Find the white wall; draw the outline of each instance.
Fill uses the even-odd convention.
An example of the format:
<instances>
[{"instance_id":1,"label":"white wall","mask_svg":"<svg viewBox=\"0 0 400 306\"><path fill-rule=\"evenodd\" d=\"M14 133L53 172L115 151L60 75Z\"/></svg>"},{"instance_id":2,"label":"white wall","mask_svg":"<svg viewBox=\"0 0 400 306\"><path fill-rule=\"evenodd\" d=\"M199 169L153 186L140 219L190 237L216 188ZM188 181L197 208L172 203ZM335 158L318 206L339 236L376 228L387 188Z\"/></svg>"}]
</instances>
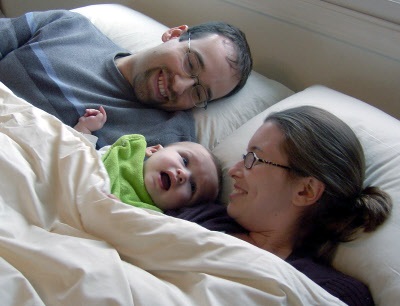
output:
<instances>
[{"instance_id":1,"label":"white wall","mask_svg":"<svg viewBox=\"0 0 400 306\"><path fill-rule=\"evenodd\" d=\"M92 0L0 0L1 7L4 14L8 17L13 17L18 16L26 12L31 11L37 10L60 9L70 9L93 4L106 3L118 3L129 6L132 0L116 0L112 1Z\"/></svg>"}]
</instances>

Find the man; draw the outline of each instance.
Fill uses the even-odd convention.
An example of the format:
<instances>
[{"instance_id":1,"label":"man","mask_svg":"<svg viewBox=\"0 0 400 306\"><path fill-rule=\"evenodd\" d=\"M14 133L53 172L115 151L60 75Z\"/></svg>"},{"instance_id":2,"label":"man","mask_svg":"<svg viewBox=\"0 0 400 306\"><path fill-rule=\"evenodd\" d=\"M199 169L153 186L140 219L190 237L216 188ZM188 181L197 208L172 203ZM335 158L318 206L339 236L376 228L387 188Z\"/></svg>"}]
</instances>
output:
<instances>
[{"instance_id":1,"label":"man","mask_svg":"<svg viewBox=\"0 0 400 306\"><path fill-rule=\"evenodd\" d=\"M224 23L209 23L190 28L183 26L169 29L162 37L163 43L154 48L132 54L116 45L93 26L89 20L79 14L66 11L32 12L15 19L0 19L0 80L16 94L36 106L54 115L68 125L73 126L77 123L79 117L89 108L97 109L102 105L107 109L108 121L104 128L97 133L99 146L110 144L124 134L139 133L144 135L150 146L159 143L164 145L176 141L195 140L195 132L193 120L190 112L175 111L191 109L195 106L206 107L208 102L234 93L244 85L252 67L251 55L244 34L237 29Z\"/></svg>"}]
</instances>

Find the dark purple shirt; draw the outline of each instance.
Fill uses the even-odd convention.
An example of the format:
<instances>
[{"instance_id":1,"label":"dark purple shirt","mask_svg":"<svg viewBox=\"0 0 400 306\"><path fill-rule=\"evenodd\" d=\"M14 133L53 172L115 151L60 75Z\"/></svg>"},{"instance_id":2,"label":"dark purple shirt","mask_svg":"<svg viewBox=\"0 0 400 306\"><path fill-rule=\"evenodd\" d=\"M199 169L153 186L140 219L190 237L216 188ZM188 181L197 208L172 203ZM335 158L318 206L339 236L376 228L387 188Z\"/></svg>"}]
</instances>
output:
<instances>
[{"instance_id":1,"label":"dark purple shirt","mask_svg":"<svg viewBox=\"0 0 400 306\"><path fill-rule=\"evenodd\" d=\"M361 282L336 270L330 266L325 265L316 261L305 253L293 253L285 260L299 271L304 274L328 292L350 306L369 306L374 304L371 294L367 286ZM166 211L165 213L171 216L194 222L210 230L228 233L246 233L246 230L239 225L227 214L226 207L221 204L209 203L190 207L186 207L173 211Z\"/></svg>"}]
</instances>

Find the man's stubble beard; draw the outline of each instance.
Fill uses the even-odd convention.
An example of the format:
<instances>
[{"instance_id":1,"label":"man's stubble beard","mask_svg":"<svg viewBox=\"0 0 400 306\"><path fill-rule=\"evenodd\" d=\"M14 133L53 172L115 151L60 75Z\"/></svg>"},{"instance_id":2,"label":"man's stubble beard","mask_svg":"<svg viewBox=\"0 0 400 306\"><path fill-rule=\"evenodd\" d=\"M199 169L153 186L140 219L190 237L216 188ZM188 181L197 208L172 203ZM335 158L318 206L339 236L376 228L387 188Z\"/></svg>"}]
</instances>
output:
<instances>
[{"instance_id":1,"label":"man's stubble beard","mask_svg":"<svg viewBox=\"0 0 400 306\"><path fill-rule=\"evenodd\" d=\"M147 70L144 72L137 75L133 80L133 85L134 93L133 93L137 101L144 105L150 106L156 108L162 108L163 103L159 101L156 101L150 98L152 93L149 87L149 81L151 77L154 73L159 71L159 68L154 68Z\"/></svg>"}]
</instances>

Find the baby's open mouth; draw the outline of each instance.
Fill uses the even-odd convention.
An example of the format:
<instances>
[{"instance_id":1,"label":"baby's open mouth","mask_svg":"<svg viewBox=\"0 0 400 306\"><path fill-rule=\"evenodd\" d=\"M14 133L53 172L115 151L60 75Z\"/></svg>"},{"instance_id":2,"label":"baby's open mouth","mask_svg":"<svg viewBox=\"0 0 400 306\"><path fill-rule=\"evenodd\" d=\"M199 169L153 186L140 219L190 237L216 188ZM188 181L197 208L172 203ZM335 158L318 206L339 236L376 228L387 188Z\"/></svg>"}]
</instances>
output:
<instances>
[{"instance_id":1,"label":"baby's open mouth","mask_svg":"<svg viewBox=\"0 0 400 306\"><path fill-rule=\"evenodd\" d=\"M164 172L161 172L161 178L162 186L165 190L169 190L170 186L171 186L171 182L170 178L168 174Z\"/></svg>"}]
</instances>

